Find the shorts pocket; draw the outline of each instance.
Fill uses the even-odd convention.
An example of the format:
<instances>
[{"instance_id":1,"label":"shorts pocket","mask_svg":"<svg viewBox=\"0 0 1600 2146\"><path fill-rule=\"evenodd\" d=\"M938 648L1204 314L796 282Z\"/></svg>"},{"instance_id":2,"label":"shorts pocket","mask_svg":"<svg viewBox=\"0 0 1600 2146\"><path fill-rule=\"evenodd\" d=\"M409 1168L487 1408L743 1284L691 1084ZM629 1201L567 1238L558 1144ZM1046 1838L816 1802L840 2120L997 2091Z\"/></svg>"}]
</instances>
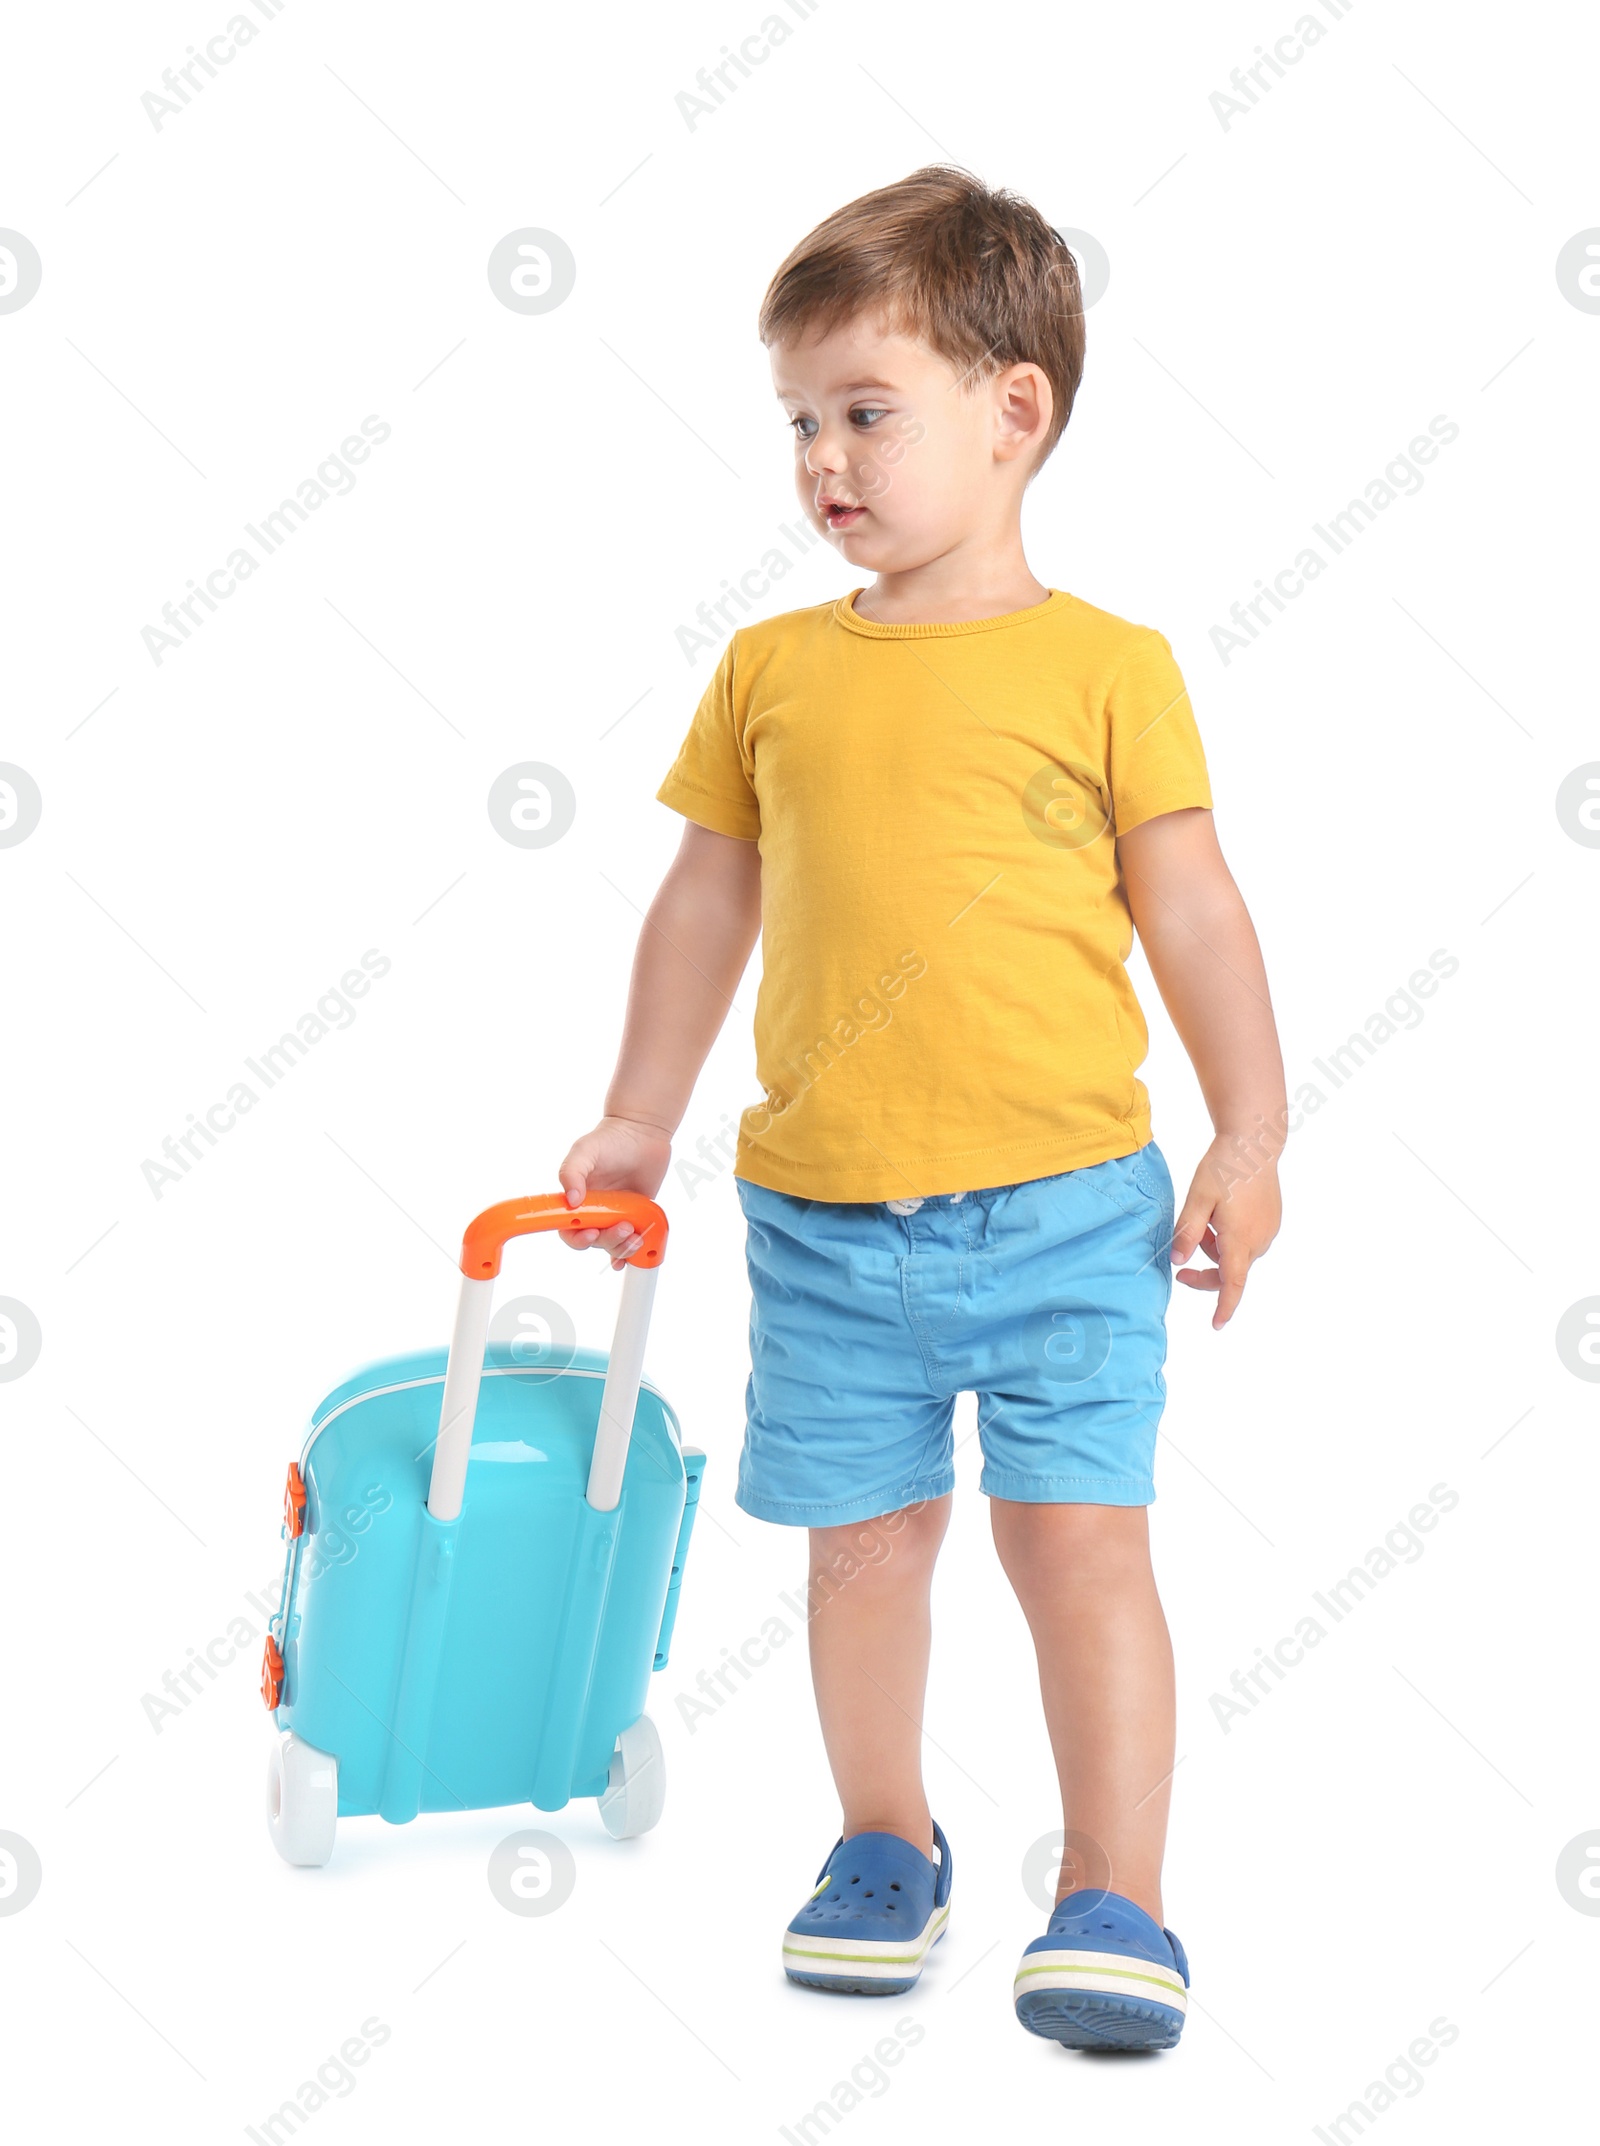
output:
<instances>
[{"instance_id":1,"label":"shorts pocket","mask_svg":"<svg viewBox=\"0 0 1600 2146\"><path fill-rule=\"evenodd\" d=\"M1131 1178L1145 1196L1163 1207L1172 1207L1175 1195L1169 1170L1164 1157L1154 1142L1150 1143L1127 1159Z\"/></svg>"},{"instance_id":2,"label":"shorts pocket","mask_svg":"<svg viewBox=\"0 0 1600 2146\"><path fill-rule=\"evenodd\" d=\"M1110 1204L1123 1213L1136 1216L1164 1212L1171 1207L1173 1196L1170 1177L1160 1151L1151 1143L1131 1156L1114 1158L1085 1169L1080 1175Z\"/></svg>"}]
</instances>

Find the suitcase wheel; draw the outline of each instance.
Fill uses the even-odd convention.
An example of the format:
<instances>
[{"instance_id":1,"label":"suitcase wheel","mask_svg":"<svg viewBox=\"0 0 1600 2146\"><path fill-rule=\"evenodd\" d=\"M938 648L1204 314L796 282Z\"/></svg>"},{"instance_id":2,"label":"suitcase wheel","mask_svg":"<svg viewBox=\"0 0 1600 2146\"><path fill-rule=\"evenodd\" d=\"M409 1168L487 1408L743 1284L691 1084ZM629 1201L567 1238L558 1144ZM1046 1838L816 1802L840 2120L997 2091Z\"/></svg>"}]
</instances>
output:
<instances>
[{"instance_id":1,"label":"suitcase wheel","mask_svg":"<svg viewBox=\"0 0 1600 2146\"><path fill-rule=\"evenodd\" d=\"M312 1747L289 1730L275 1740L269 1759L266 1806L269 1831L279 1854L292 1865L312 1868L327 1864L333 1851L337 1816L337 1759Z\"/></svg>"},{"instance_id":2,"label":"suitcase wheel","mask_svg":"<svg viewBox=\"0 0 1600 2146\"><path fill-rule=\"evenodd\" d=\"M655 1826L662 1813L665 1791L664 1760L659 1734L648 1715L643 1715L618 1736L611 1761L607 1787L598 1800L600 1816L611 1836L620 1839L642 1834Z\"/></svg>"}]
</instances>

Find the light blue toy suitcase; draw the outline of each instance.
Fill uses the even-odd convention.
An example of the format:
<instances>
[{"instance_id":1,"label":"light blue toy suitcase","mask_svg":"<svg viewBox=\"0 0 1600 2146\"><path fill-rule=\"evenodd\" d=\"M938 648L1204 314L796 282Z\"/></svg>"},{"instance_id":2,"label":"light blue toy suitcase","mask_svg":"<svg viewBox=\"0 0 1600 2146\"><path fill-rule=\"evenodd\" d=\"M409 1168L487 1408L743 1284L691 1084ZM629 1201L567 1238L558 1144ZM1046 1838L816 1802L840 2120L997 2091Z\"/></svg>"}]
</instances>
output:
<instances>
[{"instance_id":1,"label":"light blue toy suitcase","mask_svg":"<svg viewBox=\"0 0 1600 2146\"><path fill-rule=\"evenodd\" d=\"M560 1193L503 1203L476 1217L463 1240L461 1297L451 1346L376 1362L345 1381L317 1407L285 1492L286 1563L281 1599L267 1639L261 1689L277 1727L268 1780L268 1824L278 1851L294 1865L326 1864L339 1817L377 1814L398 1825L430 1811L530 1804L554 1812L575 1796L597 1796L605 1826L617 1838L648 1830L662 1812L664 1773L659 1738L643 1707L650 1674L665 1665L705 1456L682 1448L675 1414L641 1375L649 1312L668 1227L658 1206L634 1193L595 1193L574 1210ZM487 1340L494 1279L510 1236L631 1221L643 1238L626 1268L612 1353L531 1362L522 1344Z\"/></svg>"}]
</instances>

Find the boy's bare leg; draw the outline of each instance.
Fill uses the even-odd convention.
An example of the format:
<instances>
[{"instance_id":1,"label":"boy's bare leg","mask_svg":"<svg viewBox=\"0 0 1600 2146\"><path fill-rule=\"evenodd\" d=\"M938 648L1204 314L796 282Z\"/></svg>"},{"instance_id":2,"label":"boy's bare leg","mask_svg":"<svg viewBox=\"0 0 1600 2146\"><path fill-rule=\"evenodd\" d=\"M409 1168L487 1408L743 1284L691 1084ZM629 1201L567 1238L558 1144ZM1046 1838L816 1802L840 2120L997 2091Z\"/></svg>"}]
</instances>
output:
<instances>
[{"instance_id":1,"label":"boy's bare leg","mask_svg":"<svg viewBox=\"0 0 1600 2146\"><path fill-rule=\"evenodd\" d=\"M809 1650L819 1719L842 1810L844 1836L875 1829L895 1833L932 1858L932 1822L921 1773L921 1727L931 1640L930 1590L934 1564L949 1521L951 1499L949 1495L851 1526L810 1529Z\"/></svg>"},{"instance_id":2,"label":"boy's bare leg","mask_svg":"<svg viewBox=\"0 0 1600 2146\"><path fill-rule=\"evenodd\" d=\"M1064 1827L1099 1844L1109 1861L1110 1873L1075 1870L1065 1858L1057 1901L1084 1882L1105 1885L1163 1923L1160 1878L1174 1758L1175 1706L1171 1646L1150 1563L1146 1509L1070 1504L1035 1504L990 1498L995 1546L1031 1629L1038 1658L1042 1699L1060 1783Z\"/></svg>"}]
</instances>

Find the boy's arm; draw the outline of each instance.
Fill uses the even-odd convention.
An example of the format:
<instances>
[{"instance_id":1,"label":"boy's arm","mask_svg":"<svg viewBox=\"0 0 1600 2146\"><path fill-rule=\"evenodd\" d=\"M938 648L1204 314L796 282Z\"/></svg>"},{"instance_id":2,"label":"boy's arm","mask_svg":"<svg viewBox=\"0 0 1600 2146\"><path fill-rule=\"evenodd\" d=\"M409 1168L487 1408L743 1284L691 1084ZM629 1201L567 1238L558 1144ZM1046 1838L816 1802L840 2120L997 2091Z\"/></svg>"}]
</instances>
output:
<instances>
[{"instance_id":1,"label":"boy's arm","mask_svg":"<svg viewBox=\"0 0 1600 2146\"><path fill-rule=\"evenodd\" d=\"M669 1166L671 1138L689 1103L697 1078L725 1017L760 930L760 865L758 845L688 822L678 852L647 913L635 955L622 1042L600 1122L573 1144L558 1172L570 1206L579 1204L590 1185L655 1194ZM594 1246L611 1254L614 1267L639 1241L629 1225L562 1232L563 1241L577 1249Z\"/></svg>"},{"instance_id":2,"label":"boy's arm","mask_svg":"<svg viewBox=\"0 0 1600 2146\"><path fill-rule=\"evenodd\" d=\"M1120 835L1116 844L1134 922L1164 1003L1194 1066L1216 1131L1177 1219L1170 1256L1180 1266L1200 1248L1218 1266L1180 1270L1177 1280L1219 1294L1212 1325L1220 1329L1238 1306L1250 1265L1269 1247L1282 1218L1276 1164L1286 1136L1287 1109L1282 1061L1260 948L1247 910L1220 851L1210 810L1191 808L1160 815Z\"/></svg>"}]
</instances>

